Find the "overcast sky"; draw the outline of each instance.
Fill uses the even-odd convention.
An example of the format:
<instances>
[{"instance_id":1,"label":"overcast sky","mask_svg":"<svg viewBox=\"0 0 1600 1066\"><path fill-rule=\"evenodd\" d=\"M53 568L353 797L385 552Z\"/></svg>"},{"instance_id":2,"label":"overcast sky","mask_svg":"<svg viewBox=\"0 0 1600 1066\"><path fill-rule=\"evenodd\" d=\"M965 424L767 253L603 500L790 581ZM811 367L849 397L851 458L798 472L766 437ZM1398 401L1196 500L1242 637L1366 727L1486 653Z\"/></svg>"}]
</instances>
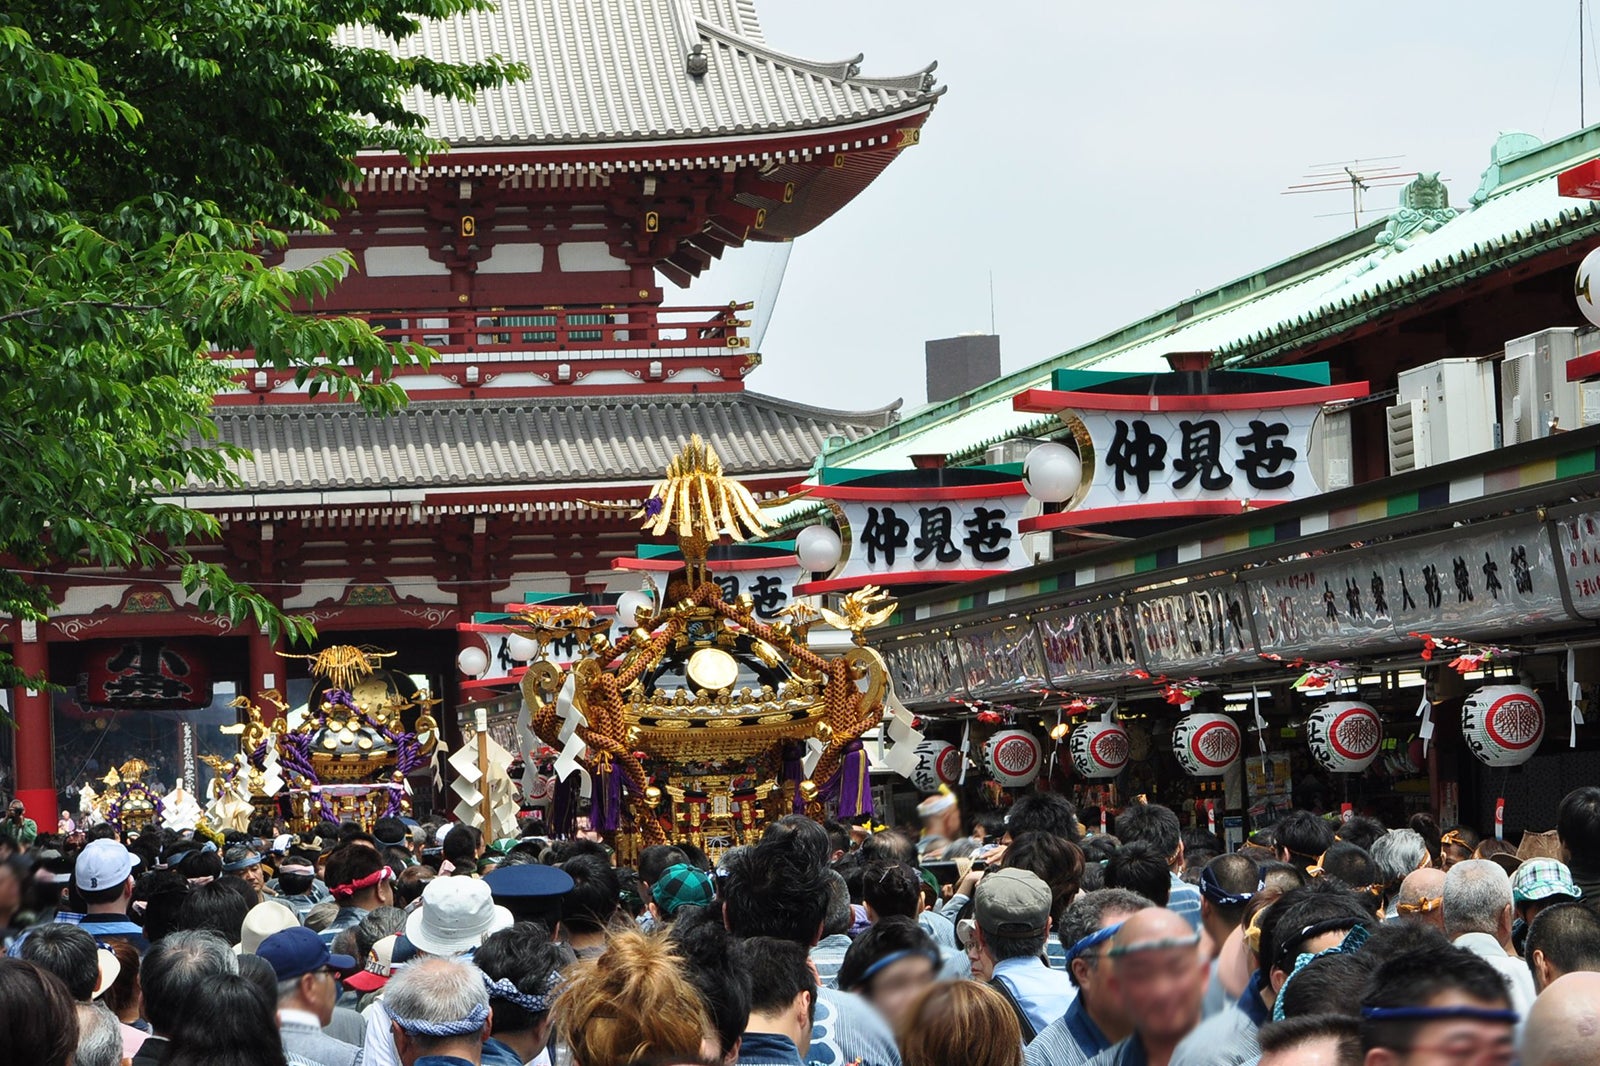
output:
<instances>
[{"instance_id":1,"label":"overcast sky","mask_svg":"<svg viewBox=\"0 0 1600 1066\"><path fill-rule=\"evenodd\" d=\"M921 136L864 194L814 232L795 241L762 350L766 364L748 380L755 391L839 408L864 409L904 397L908 411L924 403L923 340L989 328L991 270L1005 370L1019 369L1350 229L1349 195L1284 196L1315 164L1396 155L1403 170L1441 171L1455 206L1466 206L1498 131L1518 128L1550 141L1579 128L1577 4L1570 0L1327 0L1318 4L1236 0L990 0L764 0L759 6L770 45L791 54L832 61L865 52L864 74L905 74L936 58L940 82L949 86ZM669 303L760 297L779 259L768 245L730 254L687 293L669 290ZM1600 89L1593 27L1586 30L1589 120L1600 121ZM1369 192L1368 207L1392 208L1398 189Z\"/></svg>"}]
</instances>

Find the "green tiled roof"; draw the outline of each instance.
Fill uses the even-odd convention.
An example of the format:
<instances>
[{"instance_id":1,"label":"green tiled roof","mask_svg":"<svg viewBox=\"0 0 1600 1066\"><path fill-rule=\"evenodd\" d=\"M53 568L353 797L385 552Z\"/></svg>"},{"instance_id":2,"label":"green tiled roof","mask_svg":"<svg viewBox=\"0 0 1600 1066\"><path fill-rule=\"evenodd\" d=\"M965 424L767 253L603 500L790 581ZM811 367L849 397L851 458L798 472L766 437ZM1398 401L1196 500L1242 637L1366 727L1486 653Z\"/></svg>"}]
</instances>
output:
<instances>
[{"instance_id":1,"label":"green tiled roof","mask_svg":"<svg viewBox=\"0 0 1600 1066\"><path fill-rule=\"evenodd\" d=\"M1011 410L1011 397L1026 387L1049 387L1054 370L1072 367L1145 373L1164 370L1168 352L1211 350L1229 365L1267 362L1423 300L1430 295L1559 248L1600 237L1600 205L1560 197L1555 184L1558 172L1600 155L1600 125L1514 155L1507 151L1536 143L1525 135L1511 135L1498 142L1482 188L1454 217L1431 229L1397 231L1386 218L1257 272L1198 295L1112 333L944 402L913 413L895 424L827 452L826 465L872 468L908 467L912 455L937 453L961 459L979 454L988 444L1037 430L1038 415Z\"/></svg>"}]
</instances>

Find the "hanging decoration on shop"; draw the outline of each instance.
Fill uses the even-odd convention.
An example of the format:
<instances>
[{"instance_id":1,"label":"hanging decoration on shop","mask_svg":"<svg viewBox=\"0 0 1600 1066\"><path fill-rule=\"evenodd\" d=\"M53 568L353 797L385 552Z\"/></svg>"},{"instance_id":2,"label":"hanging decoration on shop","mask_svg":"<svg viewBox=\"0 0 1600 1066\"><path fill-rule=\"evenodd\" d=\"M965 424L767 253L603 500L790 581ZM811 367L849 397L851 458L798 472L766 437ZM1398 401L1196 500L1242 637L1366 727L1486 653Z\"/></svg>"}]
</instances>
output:
<instances>
[{"instance_id":1,"label":"hanging decoration on shop","mask_svg":"<svg viewBox=\"0 0 1600 1066\"><path fill-rule=\"evenodd\" d=\"M1214 713L1194 713L1181 718L1174 729L1172 744L1174 754L1188 775L1199 777L1221 776L1239 759L1242 749L1242 737L1238 725L1226 715Z\"/></svg>"},{"instance_id":2,"label":"hanging decoration on shop","mask_svg":"<svg viewBox=\"0 0 1600 1066\"><path fill-rule=\"evenodd\" d=\"M1537 751L1545 731L1545 710L1541 699L1533 689L1519 685L1487 685L1467 696L1462 708L1462 732L1468 748L1485 765L1499 768L1519 766L1528 761Z\"/></svg>"},{"instance_id":3,"label":"hanging decoration on shop","mask_svg":"<svg viewBox=\"0 0 1600 1066\"><path fill-rule=\"evenodd\" d=\"M1335 701L1322 705L1313 711L1306 722L1308 744L1312 755L1323 768L1331 772L1348 773L1362 773L1378 758L1383 740L1383 731L1381 719L1375 709L1365 703L1350 701Z\"/></svg>"},{"instance_id":4,"label":"hanging decoration on shop","mask_svg":"<svg viewBox=\"0 0 1600 1066\"><path fill-rule=\"evenodd\" d=\"M1091 780L1114 778L1127 766L1130 754L1130 738L1122 724L1109 717L1100 720L1085 722L1072 731L1067 745L1074 769L1080 777Z\"/></svg>"},{"instance_id":5,"label":"hanging decoration on shop","mask_svg":"<svg viewBox=\"0 0 1600 1066\"><path fill-rule=\"evenodd\" d=\"M1144 669L1137 669L1129 672L1129 676L1147 681L1159 690L1164 700L1171 705L1183 707L1191 703L1208 688L1207 684L1194 677L1178 680L1174 680L1164 675L1153 675Z\"/></svg>"},{"instance_id":6,"label":"hanging decoration on shop","mask_svg":"<svg viewBox=\"0 0 1600 1066\"><path fill-rule=\"evenodd\" d=\"M1485 665L1507 655L1507 649L1491 645L1478 644L1447 636L1416 632L1412 632L1408 635L1423 642L1420 658L1430 662L1436 658L1448 659L1448 665L1462 675L1482 669Z\"/></svg>"},{"instance_id":7,"label":"hanging decoration on shop","mask_svg":"<svg viewBox=\"0 0 1600 1066\"><path fill-rule=\"evenodd\" d=\"M942 740L926 739L915 746L917 764L911 775L911 781L920 792L927 793L937 792L941 786L954 786L958 783L961 772L961 756L955 745Z\"/></svg>"},{"instance_id":8,"label":"hanging decoration on shop","mask_svg":"<svg viewBox=\"0 0 1600 1066\"><path fill-rule=\"evenodd\" d=\"M1569 734L1569 747L1576 748L1577 728L1585 723L1583 711L1585 700L1583 687L1576 677L1576 668L1575 653L1573 649L1567 648L1565 675L1568 687L1570 715Z\"/></svg>"},{"instance_id":9,"label":"hanging decoration on shop","mask_svg":"<svg viewBox=\"0 0 1600 1066\"><path fill-rule=\"evenodd\" d=\"M997 732L985 744L982 752L985 767L992 777L1006 788L1020 788L1031 784L1039 777L1043 762L1043 747L1038 738L1027 730L1011 729Z\"/></svg>"},{"instance_id":10,"label":"hanging decoration on shop","mask_svg":"<svg viewBox=\"0 0 1600 1066\"><path fill-rule=\"evenodd\" d=\"M1349 674L1348 666L1337 660L1319 661L1299 657L1289 658L1273 653L1261 653L1262 659L1279 663L1299 673L1291 687L1298 692L1322 693L1332 688Z\"/></svg>"}]
</instances>

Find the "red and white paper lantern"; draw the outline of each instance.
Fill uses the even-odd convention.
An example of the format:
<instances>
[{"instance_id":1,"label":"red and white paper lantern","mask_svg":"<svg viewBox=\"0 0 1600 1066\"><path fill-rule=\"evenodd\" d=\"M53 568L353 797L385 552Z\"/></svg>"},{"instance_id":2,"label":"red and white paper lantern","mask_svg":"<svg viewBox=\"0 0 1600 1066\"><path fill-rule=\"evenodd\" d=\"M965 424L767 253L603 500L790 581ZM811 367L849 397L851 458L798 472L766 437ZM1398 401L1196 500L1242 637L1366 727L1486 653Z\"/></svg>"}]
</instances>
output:
<instances>
[{"instance_id":1,"label":"red and white paper lantern","mask_svg":"<svg viewBox=\"0 0 1600 1066\"><path fill-rule=\"evenodd\" d=\"M1086 779L1108 779L1116 776L1126 767L1130 754L1130 741L1128 733L1120 723L1110 719L1082 723L1073 731L1068 742L1069 754L1076 774Z\"/></svg>"},{"instance_id":2,"label":"red and white paper lantern","mask_svg":"<svg viewBox=\"0 0 1600 1066\"><path fill-rule=\"evenodd\" d=\"M1511 767L1523 764L1535 754L1544 735L1546 716L1541 699L1534 690L1521 685L1493 685L1480 688L1467 697L1462 706L1462 731L1467 746L1480 761L1491 767Z\"/></svg>"},{"instance_id":3,"label":"red and white paper lantern","mask_svg":"<svg viewBox=\"0 0 1600 1066\"><path fill-rule=\"evenodd\" d=\"M961 769L961 756L959 750L952 744L941 740L925 739L914 748L917 763L910 776L913 785L922 793L935 793L943 786L955 786L959 780Z\"/></svg>"},{"instance_id":4,"label":"red and white paper lantern","mask_svg":"<svg viewBox=\"0 0 1600 1066\"><path fill-rule=\"evenodd\" d=\"M1323 768L1331 772L1356 773L1365 771L1378 757L1383 739L1382 722L1377 712L1368 704L1352 701L1333 701L1317 708L1307 719L1307 740L1312 755Z\"/></svg>"},{"instance_id":5,"label":"red and white paper lantern","mask_svg":"<svg viewBox=\"0 0 1600 1066\"><path fill-rule=\"evenodd\" d=\"M997 732L983 746L984 765L992 777L1006 788L1019 788L1033 783L1040 774L1043 761L1043 746L1039 739L1031 733L1023 730L1012 729Z\"/></svg>"},{"instance_id":6,"label":"red and white paper lantern","mask_svg":"<svg viewBox=\"0 0 1600 1066\"><path fill-rule=\"evenodd\" d=\"M1242 735L1236 723L1226 715L1213 713L1193 713L1179 720L1173 732L1173 752L1184 769L1190 776L1203 777L1221 776L1239 759L1242 749Z\"/></svg>"}]
</instances>

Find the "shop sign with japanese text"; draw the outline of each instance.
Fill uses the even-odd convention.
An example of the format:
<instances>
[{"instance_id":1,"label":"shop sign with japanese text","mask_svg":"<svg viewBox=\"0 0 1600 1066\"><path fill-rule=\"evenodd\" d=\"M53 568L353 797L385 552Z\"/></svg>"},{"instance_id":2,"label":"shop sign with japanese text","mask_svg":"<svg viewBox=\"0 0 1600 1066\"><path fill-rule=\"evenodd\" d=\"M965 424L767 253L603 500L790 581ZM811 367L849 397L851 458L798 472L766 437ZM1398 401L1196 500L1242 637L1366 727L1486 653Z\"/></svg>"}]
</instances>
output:
<instances>
[{"instance_id":1,"label":"shop sign with japanese text","mask_svg":"<svg viewBox=\"0 0 1600 1066\"><path fill-rule=\"evenodd\" d=\"M1555 523L1566 589L1577 615L1589 619L1600 619L1600 513L1584 512L1559 519Z\"/></svg>"},{"instance_id":2,"label":"shop sign with japanese text","mask_svg":"<svg viewBox=\"0 0 1600 1066\"><path fill-rule=\"evenodd\" d=\"M1139 598L1132 604L1145 668L1155 673L1175 673L1233 661L1253 661L1259 655L1251 625L1245 585L1231 582L1225 585Z\"/></svg>"},{"instance_id":3,"label":"shop sign with japanese text","mask_svg":"<svg viewBox=\"0 0 1600 1066\"><path fill-rule=\"evenodd\" d=\"M1135 613L1128 607L1118 603L1074 610L1070 609L1036 619L1046 666L1052 684L1067 687L1086 680L1120 679L1143 666L1138 656Z\"/></svg>"},{"instance_id":4,"label":"shop sign with japanese text","mask_svg":"<svg viewBox=\"0 0 1600 1066\"><path fill-rule=\"evenodd\" d=\"M895 693L907 705L922 705L944 702L967 695L959 652L953 640L936 637L900 641L882 648L882 653L891 677Z\"/></svg>"},{"instance_id":5,"label":"shop sign with japanese text","mask_svg":"<svg viewBox=\"0 0 1600 1066\"><path fill-rule=\"evenodd\" d=\"M1322 492L1309 465L1311 430L1321 410L1320 405L1272 409L1128 412L1124 411L1083 411L1079 415L1092 440L1096 461L1092 485L1079 508L1086 510L1132 505L1198 500L1248 501L1296 499Z\"/></svg>"},{"instance_id":6,"label":"shop sign with japanese text","mask_svg":"<svg viewBox=\"0 0 1600 1066\"><path fill-rule=\"evenodd\" d=\"M1279 654L1331 654L1408 643L1412 631L1470 635L1508 627L1533 627L1566 619L1548 534L1532 516L1480 530L1464 527L1443 533L1357 548L1292 563L1255 569L1245 574L1261 650Z\"/></svg>"},{"instance_id":7,"label":"shop sign with japanese text","mask_svg":"<svg viewBox=\"0 0 1600 1066\"><path fill-rule=\"evenodd\" d=\"M1030 562L1022 546L1019 523L1029 498L1020 492L1014 496L965 498L899 498L843 499L838 504L844 515L841 531L845 552L840 564L826 579L808 583L800 590L809 593L846 590L868 584L896 584L971 580L1019 569Z\"/></svg>"},{"instance_id":8,"label":"shop sign with japanese text","mask_svg":"<svg viewBox=\"0 0 1600 1066\"><path fill-rule=\"evenodd\" d=\"M985 697L1012 694L1045 687L1048 681L1038 634L1032 626L1019 620L998 625L957 630L953 639L959 644L961 659L965 668L966 686L972 697Z\"/></svg>"},{"instance_id":9,"label":"shop sign with japanese text","mask_svg":"<svg viewBox=\"0 0 1600 1066\"><path fill-rule=\"evenodd\" d=\"M1027 519L1022 528L1028 532L1145 518L1240 514L1244 509L1312 497L1327 490L1312 456L1325 406L1368 394L1366 382L1308 385L1274 376L1251 377L1233 372L1208 372L1183 379L1199 391L1171 392L1174 375L1123 375L1058 371L1091 387L1024 390L1012 399L1015 410L1055 414L1074 427L1088 482L1067 508Z\"/></svg>"}]
</instances>

